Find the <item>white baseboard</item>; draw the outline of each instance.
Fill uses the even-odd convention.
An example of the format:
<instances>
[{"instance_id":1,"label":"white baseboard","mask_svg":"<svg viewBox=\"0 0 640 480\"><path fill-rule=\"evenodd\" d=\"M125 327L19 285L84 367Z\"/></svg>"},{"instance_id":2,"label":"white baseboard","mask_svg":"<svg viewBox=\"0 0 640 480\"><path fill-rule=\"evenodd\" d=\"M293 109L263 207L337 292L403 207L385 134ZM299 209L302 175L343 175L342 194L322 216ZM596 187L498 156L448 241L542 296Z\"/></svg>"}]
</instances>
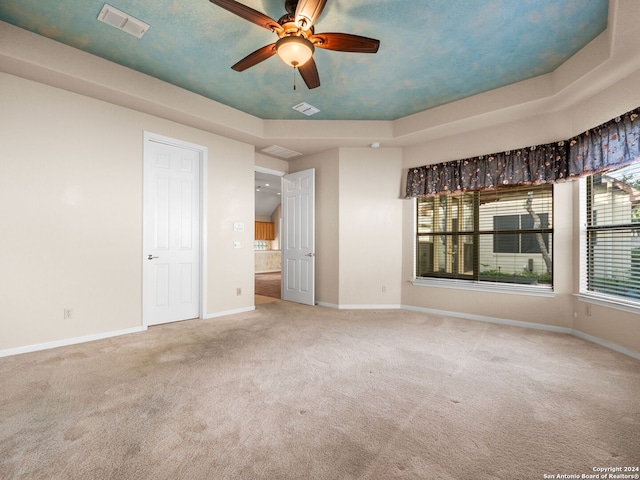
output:
<instances>
[{"instance_id":1,"label":"white baseboard","mask_svg":"<svg viewBox=\"0 0 640 480\"><path fill-rule=\"evenodd\" d=\"M626 355L636 359L640 360L640 353L626 348L605 340L599 338L591 335L586 334L580 331L574 330L570 333L573 335L584 340L592 342L615 351Z\"/></svg>"},{"instance_id":2,"label":"white baseboard","mask_svg":"<svg viewBox=\"0 0 640 480\"><path fill-rule=\"evenodd\" d=\"M55 348L77 344L135 333L137 333L148 330L146 326L142 326L125 329L105 332L70 338L49 342L1 350L0 351L0 358L5 357ZM207 319L247 312L255 310L255 306L249 307L210 314L204 317Z\"/></svg>"},{"instance_id":3,"label":"white baseboard","mask_svg":"<svg viewBox=\"0 0 640 480\"><path fill-rule=\"evenodd\" d=\"M317 302L317 306L339 309L401 309L435 315L446 316L490 323L569 334L631 357L640 360L640 353L588 334L569 328L521 321L441 310L403 305L340 305L321 302ZM145 331L147 327L141 326L131 328L94 334L8 349L0 350L0 358L15 355L77 344ZM248 312L255 310L255 306L208 314L203 318L208 319Z\"/></svg>"},{"instance_id":4,"label":"white baseboard","mask_svg":"<svg viewBox=\"0 0 640 480\"><path fill-rule=\"evenodd\" d=\"M339 305L330 303L322 302L316 302L316 305L329 308L338 309L339 309Z\"/></svg>"},{"instance_id":5,"label":"white baseboard","mask_svg":"<svg viewBox=\"0 0 640 480\"><path fill-rule=\"evenodd\" d=\"M255 305L253 306L247 307L219 312L212 313L208 314L203 317L205 319L210 319L224 316L231 315L253 311L255 310Z\"/></svg>"},{"instance_id":6,"label":"white baseboard","mask_svg":"<svg viewBox=\"0 0 640 480\"><path fill-rule=\"evenodd\" d=\"M338 308L341 309L351 309L381 310L400 309L403 307L400 305L384 305L373 304L369 305L339 305Z\"/></svg>"},{"instance_id":7,"label":"white baseboard","mask_svg":"<svg viewBox=\"0 0 640 480\"><path fill-rule=\"evenodd\" d=\"M385 309L383 310L398 309L404 308L400 305L395 304L387 305L368 304L364 305L341 305L322 302L316 302L317 305L320 306L337 309L341 309L368 310Z\"/></svg>"},{"instance_id":8,"label":"white baseboard","mask_svg":"<svg viewBox=\"0 0 640 480\"><path fill-rule=\"evenodd\" d=\"M465 319L490 323L521 327L555 332L560 333L570 334L574 331L569 328L536 323L511 320L502 318L463 313L419 307L404 305L402 309L413 311L435 315L445 316Z\"/></svg>"},{"instance_id":9,"label":"white baseboard","mask_svg":"<svg viewBox=\"0 0 640 480\"><path fill-rule=\"evenodd\" d=\"M98 340L134 333L139 333L148 329L145 327L141 326L131 328L94 334L48 342L20 347L2 350L0 350L0 358L3 357L49 349L83 343Z\"/></svg>"},{"instance_id":10,"label":"white baseboard","mask_svg":"<svg viewBox=\"0 0 640 480\"><path fill-rule=\"evenodd\" d=\"M640 353L626 348L605 340L589 335L577 330L565 327L511 320L500 318L454 312L427 308L403 305L402 309L435 315L452 317L484 322L547 331L572 335L634 358L640 360Z\"/></svg>"}]
</instances>

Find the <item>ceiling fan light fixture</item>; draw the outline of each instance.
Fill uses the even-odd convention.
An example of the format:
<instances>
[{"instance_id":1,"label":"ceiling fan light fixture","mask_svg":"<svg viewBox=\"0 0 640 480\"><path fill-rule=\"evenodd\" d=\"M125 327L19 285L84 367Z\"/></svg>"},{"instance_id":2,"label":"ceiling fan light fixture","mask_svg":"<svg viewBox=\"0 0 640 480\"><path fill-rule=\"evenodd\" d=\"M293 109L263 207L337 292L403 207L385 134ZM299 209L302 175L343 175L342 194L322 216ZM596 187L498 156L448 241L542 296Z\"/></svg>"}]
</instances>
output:
<instances>
[{"instance_id":1,"label":"ceiling fan light fixture","mask_svg":"<svg viewBox=\"0 0 640 480\"><path fill-rule=\"evenodd\" d=\"M297 68L305 64L313 55L315 48L313 44L310 41L303 37L295 36L288 36L279 39L276 43L276 49L278 56L282 59L284 63L292 67Z\"/></svg>"}]
</instances>

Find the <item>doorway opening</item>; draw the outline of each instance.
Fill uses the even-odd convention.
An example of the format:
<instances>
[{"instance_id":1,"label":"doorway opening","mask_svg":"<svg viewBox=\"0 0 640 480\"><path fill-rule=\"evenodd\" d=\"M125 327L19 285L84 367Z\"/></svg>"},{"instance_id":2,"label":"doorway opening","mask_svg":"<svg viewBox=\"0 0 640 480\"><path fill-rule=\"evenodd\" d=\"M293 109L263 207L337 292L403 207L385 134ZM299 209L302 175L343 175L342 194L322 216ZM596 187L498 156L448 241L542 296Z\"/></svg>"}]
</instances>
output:
<instances>
[{"instance_id":1,"label":"doorway opening","mask_svg":"<svg viewBox=\"0 0 640 480\"><path fill-rule=\"evenodd\" d=\"M281 178L286 173L255 166L255 238L254 242L255 264L254 274L255 278L255 304L270 303L281 299L281 251L280 247L281 241L280 235L281 227Z\"/></svg>"},{"instance_id":2,"label":"doorway opening","mask_svg":"<svg viewBox=\"0 0 640 480\"><path fill-rule=\"evenodd\" d=\"M282 299L281 298L281 271L276 272L262 273L255 273L255 304L268 303Z\"/></svg>"}]
</instances>

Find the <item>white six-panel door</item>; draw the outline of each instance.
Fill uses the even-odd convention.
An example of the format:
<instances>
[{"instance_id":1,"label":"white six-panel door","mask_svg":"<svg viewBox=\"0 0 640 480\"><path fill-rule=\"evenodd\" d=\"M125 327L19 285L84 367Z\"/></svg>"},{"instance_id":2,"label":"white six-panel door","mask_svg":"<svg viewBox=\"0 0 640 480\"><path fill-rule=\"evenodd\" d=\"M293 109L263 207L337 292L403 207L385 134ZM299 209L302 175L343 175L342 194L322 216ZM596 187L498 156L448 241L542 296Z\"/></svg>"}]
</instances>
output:
<instances>
[{"instance_id":1,"label":"white six-panel door","mask_svg":"<svg viewBox=\"0 0 640 480\"><path fill-rule=\"evenodd\" d=\"M282 182L282 214L283 218L282 227L282 299L309 305L315 305L315 168L283 176Z\"/></svg>"},{"instance_id":2,"label":"white six-panel door","mask_svg":"<svg viewBox=\"0 0 640 480\"><path fill-rule=\"evenodd\" d=\"M144 188L143 315L146 326L200 317L200 237L200 186L201 152L196 150L147 138L145 142Z\"/></svg>"}]
</instances>

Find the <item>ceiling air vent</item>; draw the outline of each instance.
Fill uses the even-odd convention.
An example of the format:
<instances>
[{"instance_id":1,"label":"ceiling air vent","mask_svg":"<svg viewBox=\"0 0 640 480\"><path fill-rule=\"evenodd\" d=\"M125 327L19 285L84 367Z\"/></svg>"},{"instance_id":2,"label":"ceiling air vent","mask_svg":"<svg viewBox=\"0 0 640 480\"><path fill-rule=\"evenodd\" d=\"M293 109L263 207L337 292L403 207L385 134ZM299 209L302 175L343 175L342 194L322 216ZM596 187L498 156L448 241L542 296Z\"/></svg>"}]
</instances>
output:
<instances>
[{"instance_id":1,"label":"ceiling air vent","mask_svg":"<svg viewBox=\"0 0 640 480\"><path fill-rule=\"evenodd\" d=\"M293 109L298 111L308 116L314 115L320 111L319 109L305 102L302 102L292 107Z\"/></svg>"},{"instance_id":2,"label":"ceiling air vent","mask_svg":"<svg viewBox=\"0 0 640 480\"><path fill-rule=\"evenodd\" d=\"M289 159L297 156L301 156L302 154L298 152L276 145L272 145L261 150L261 151L271 155L286 159Z\"/></svg>"},{"instance_id":3,"label":"ceiling air vent","mask_svg":"<svg viewBox=\"0 0 640 480\"><path fill-rule=\"evenodd\" d=\"M98 16L98 20L125 32L140 39L151 26L107 4L105 4Z\"/></svg>"}]
</instances>

